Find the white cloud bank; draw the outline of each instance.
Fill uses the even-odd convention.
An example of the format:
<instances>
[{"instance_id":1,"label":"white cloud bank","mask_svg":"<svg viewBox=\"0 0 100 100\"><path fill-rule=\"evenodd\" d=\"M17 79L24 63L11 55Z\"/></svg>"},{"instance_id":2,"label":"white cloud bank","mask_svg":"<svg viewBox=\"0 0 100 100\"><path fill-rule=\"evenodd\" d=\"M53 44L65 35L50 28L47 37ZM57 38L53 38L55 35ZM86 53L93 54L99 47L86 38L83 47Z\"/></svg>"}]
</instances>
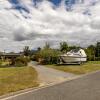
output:
<instances>
[{"instance_id":1,"label":"white cloud bank","mask_svg":"<svg viewBox=\"0 0 100 100\"><path fill-rule=\"evenodd\" d=\"M31 0L19 0L22 6L26 7L28 9L29 13L28 13L23 10L19 11L15 9L11 9L15 7L15 5L13 5L9 2L6 0L0 0L0 50L12 51L16 51L21 50L25 45L29 45L32 48L34 48L39 46L43 46L45 42L49 42L53 47L56 47L60 41L66 41L70 44L74 44L84 46L86 46L90 44L95 43L98 41L100 41L100 13L99 15L100 8L100 4L98 0L98 3L96 5L84 4L78 4L73 7L74 10L70 12L67 12L65 8L65 5L62 3L59 7L55 8L54 5L49 2L48 2L45 0L41 3L38 4L37 8L33 7ZM87 15L82 14L84 13L85 11ZM87 14L89 13L90 15Z\"/></svg>"}]
</instances>

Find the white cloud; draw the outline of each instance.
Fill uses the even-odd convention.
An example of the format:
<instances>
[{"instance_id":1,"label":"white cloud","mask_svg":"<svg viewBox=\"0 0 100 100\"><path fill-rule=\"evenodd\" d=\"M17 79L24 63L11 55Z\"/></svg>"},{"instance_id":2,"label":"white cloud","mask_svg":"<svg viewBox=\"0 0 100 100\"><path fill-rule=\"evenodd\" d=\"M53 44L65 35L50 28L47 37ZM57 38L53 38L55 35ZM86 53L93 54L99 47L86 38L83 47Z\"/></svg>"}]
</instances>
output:
<instances>
[{"instance_id":1,"label":"white cloud","mask_svg":"<svg viewBox=\"0 0 100 100\"><path fill-rule=\"evenodd\" d=\"M31 13L28 13L23 10L19 11L15 9L10 9L13 7L12 6L9 2L1 0L0 3L0 46L0 50L4 50L5 49L9 51L10 50L14 50L16 51L22 49L25 45L29 45L32 49L32 47L34 48L39 46L43 46L46 41L47 41L54 47L56 47L60 41L66 41L71 44L76 44L86 46L92 43L97 43L95 42L100 41L100 15L99 13L100 9L100 5L99 3L93 6L88 6L89 11L91 11L91 16L83 14L84 10L88 9L86 4L81 6L82 9L80 9L79 5L75 5L74 7L74 11L68 12L66 11L65 6L63 3L57 8L55 8L53 4L44 0L44 2L38 4L37 8L33 7L31 1L32 0L20 0L21 5L25 5L30 12Z\"/></svg>"}]
</instances>

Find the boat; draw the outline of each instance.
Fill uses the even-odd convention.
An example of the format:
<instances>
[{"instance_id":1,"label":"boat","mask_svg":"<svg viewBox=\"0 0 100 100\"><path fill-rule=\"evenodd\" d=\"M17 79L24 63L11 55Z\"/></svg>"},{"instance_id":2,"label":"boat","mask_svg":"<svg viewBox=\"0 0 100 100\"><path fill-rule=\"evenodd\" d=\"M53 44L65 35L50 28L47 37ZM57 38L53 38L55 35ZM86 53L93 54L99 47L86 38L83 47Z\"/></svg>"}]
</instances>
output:
<instances>
[{"instance_id":1,"label":"boat","mask_svg":"<svg viewBox=\"0 0 100 100\"><path fill-rule=\"evenodd\" d=\"M87 56L84 50L82 49L72 49L72 50L66 53L59 56L59 64L81 64L86 62L87 60Z\"/></svg>"}]
</instances>

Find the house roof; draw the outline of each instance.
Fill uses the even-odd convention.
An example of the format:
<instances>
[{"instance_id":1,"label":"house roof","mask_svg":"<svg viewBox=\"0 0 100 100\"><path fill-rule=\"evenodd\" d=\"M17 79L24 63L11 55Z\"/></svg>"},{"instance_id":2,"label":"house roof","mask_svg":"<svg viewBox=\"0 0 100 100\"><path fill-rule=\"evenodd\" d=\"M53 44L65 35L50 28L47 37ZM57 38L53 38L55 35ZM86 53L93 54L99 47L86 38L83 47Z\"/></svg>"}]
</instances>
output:
<instances>
[{"instance_id":1,"label":"house roof","mask_svg":"<svg viewBox=\"0 0 100 100\"><path fill-rule=\"evenodd\" d=\"M19 53L0 53L0 56L21 56L23 54Z\"/></svg>"}]
</instances>

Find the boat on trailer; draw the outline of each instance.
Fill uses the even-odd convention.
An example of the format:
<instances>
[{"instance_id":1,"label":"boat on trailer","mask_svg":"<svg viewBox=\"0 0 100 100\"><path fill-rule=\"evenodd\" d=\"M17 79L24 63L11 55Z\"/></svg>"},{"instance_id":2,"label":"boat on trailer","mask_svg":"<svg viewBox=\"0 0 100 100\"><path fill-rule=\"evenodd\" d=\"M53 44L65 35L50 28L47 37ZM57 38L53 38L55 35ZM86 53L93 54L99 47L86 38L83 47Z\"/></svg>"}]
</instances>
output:
<instances>
[{"instance_id":1,"label":"boat on trailer","mask_svg":"<svg viewBox=\"0 0 100 100\"><path fill-rule=\"evenodd\" d=\"M84 50L82 49L74 49L66 53L59 56L59 60L58 63L61 64L81 64L86 62L87 60L87 56Z\"/></svg>"}]
</instances>

